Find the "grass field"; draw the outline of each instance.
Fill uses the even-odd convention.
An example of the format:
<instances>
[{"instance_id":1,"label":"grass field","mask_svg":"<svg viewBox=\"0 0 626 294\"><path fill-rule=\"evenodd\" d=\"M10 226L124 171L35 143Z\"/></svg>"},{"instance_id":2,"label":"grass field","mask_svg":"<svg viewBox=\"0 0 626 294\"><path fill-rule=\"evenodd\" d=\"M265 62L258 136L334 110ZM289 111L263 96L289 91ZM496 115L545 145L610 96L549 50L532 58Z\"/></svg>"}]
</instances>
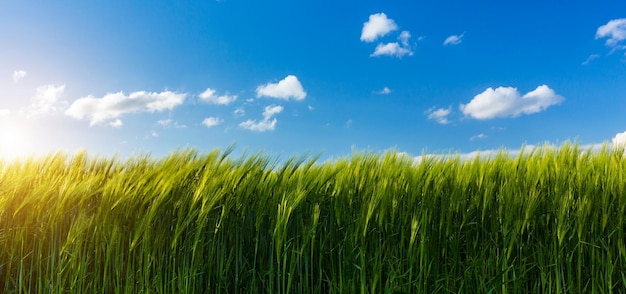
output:
<instances>
[{"instance_id":1,"label":"grass field","mask_svg":"<svg viewBox=\"0 0 626 294\"><path fill-rule=\"evenodd\" d=\"M37 293L442 293L620 293L626 292L626 159L623 149L582 150L576 145L567 143L557 148L547 146L523 152L513 157L504 152L495 156L465 160L453 155L445 158L425 157L418 163L400 153L355 153L349 157L322 163L313 158L272 159L256 153L232 159L229 150L200 154L192 150L179 151L161 159L141 155L128 160L57 154L42 158L0 163L0 292Z\"/></svg>"}]
</instances>

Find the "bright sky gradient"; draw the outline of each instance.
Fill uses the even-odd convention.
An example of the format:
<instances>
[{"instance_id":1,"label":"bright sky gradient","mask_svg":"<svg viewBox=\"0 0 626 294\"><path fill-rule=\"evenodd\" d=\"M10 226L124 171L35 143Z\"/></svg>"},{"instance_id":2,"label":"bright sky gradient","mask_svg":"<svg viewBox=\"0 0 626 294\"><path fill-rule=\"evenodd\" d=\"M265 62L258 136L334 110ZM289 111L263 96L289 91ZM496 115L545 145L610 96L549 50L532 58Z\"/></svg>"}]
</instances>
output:
<instances>
[{"instance_id":1,"label":"bright sky gradient","mask_svg":"<svg viewBox=\"0 0 626 294\"><path fill-rule=\"evenodd\" d=\"M626 140L626 1L520 1L268 1L50 1L10 0L0 3L0 157L33 152L86 150L91 154L128 156L145 150L158 157L185 146L194 147L203 152L236 144L237 150L260 151L285 157L297 154L322 152L323 158L347 155L352 149L382 151L392 148L409 154L461 152L504 148L517 149L524 144L560 143L574 139L583 145Z\"/></svg>"}]
</instances>

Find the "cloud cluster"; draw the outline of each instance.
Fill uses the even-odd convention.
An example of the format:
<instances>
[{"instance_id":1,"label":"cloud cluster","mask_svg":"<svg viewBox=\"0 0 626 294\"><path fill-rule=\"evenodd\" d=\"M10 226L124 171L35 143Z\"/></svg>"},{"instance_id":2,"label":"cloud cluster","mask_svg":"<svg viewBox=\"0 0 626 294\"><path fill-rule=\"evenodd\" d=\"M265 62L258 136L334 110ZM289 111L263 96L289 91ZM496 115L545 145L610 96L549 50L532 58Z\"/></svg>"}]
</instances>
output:
<instances>
[{"instance_id":1,"label":"cloud cluster","mask_svg":"<svg viewBox=\"0 0 626 294\"><path fill-rule=\"evenodd\" d=\"M210 104L223 105L227 105L233 102L237 99L237 95L216 95L216 91L214 89L208 88L205 91L198 95L201 101L206 102Z\"/></svg>"},{"instance_id":2,"label":"cloud cluster","mask_svg":"<svg viewBox=\"0 0 626 294\"><path fill-rule=\"evenodd\" d=\"M272 117L282 112L284 108L281 106L276 106L272 105L270 106L266 106L263 113L263 120L258 122L255 120L248 120L241 123L239 125L241 128L253 131L261 132L270 131L274 130L277 122L276 118Z\"/></svg>"},{"instance_id":3,"label":"cloud cluster","mask_svg":"<svg viewBox=\"0 0 626 294\"><path fill-rule=\"evenodd\" d=\"M268 97L286 100L292 99L297 100L301 100L305 99L307 94L304 90L302 85L296 76L292 75L289 75L277 83L269 83L257 87L256 92L256 97Z\"/></svg>"},{"instance_id":4,"label":"cloud cluster","mask_svg":"<svg viewBox=\"0 0 626 294\"><path fill-rule=\"evenodd\" d=\"M170 110L182 104L188 94L168 91L160 92L153 92L137 91L127 95L122 92L114 93L109 93L101 98L90 96L85 97L75 100L65 112L66 115L78 119L89 117L91 126L99 124L104 124L108 122L113 126L117 125L121 126L121 120L118 118L127 113L142 112L160 112L166 110Z\"/></svg>"},{"instance_id":5,"label":"cloud cluster","mask_svg":"<svg viewBox=\"0 0 626 294\"><path fill-rule=\"evenodd\" d=\"M460 110L467 116L480 120L507 117L516 117L523 114L530 114L543 111L553 105L557 105L564 101L564 98L558 95L546 85L541 85L534 90L523 95L518 92L517 88L511 87L499 87L495 89L489 88L474 97L469 103L460 105Z\"/></svg>"},{"instance_id":6,"label":"cloud cluster","mask_svg":"<svg viewBox=\"0 0 626 294\"><path fill-rule=\"evenodd\" d=\"M398 25L384 13L377 13L369 16L369 20L363 24L363 26L360 40L364 42L374 42L379 38L387 35L391 32L398 30ZM375 51L369 57L384 56L389 56L401 58L406 55L413 55L409 42L411 35L409 31L402 31L397 38L398 42L380 43L376 46Z\"/></svg>"}]
</instances>

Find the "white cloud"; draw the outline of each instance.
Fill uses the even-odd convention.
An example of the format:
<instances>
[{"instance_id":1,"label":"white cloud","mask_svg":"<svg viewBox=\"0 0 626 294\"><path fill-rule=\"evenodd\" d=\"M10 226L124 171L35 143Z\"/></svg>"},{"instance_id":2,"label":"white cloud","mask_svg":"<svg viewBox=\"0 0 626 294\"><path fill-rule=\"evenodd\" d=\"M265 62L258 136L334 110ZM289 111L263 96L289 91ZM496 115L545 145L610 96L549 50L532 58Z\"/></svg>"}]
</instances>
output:
<instances>
[{"instance_id":1,"label":"white cloud","mask_svg":"<svg viewBox=\"0 0 626 294\"><path fill-rule=\"evenodd\" d=\"M363 24L362 32L360 40L366 42L371 42L375 41L379 37L381 37L389 33L398 29L398 27L392 19L389 19L385 13L377 13L369 16L369 20Z\"/></svg>"},{"instance_id":2,"label":"white cloud","mask_svg":"<svg viewBox=\"0 0 626 294\"><path fill-rule=\"evenodd\" d=\"M465 33L464 33L460 35L452 35L446 38L443 44L444 46L447 45L457 45L461 43Z\"/></svg>"},{"instance_id":3,"label":"white cloud","mask_svg":"<svg viewBox=\"0 0 626 294\"><path fill-rule=\"evenodd\" d=\"M596 54L591 54L583 63L582 61L582 65L587 65L592 61L600 57L600 55Z\"/></svg>"},{"instance_id":4,"label":"white cloud","mask_svg":"<svg viewBox=\"0 0 626 294\"><path fill-rule=\"evenodd\" d=\"M385 86L382 90L374 92L377 94L384 95L391 93L391 92L390 88L389 88Z\"/></svg>"},{"instance_id":5,"label":"white cloud","mask_svg":"<svg viewBox=\"0 0 626 294\"><path fill-rule=\"evenodd\" d=\"M427 117L428 119L433 120L440 124L447 124L451 122L448 119L448 117L451 113L451 109L450 107L446 109L442 108L436 109L433 107L426 111Z\"/></svg>"},{"instance_id":6,"label":"white cloud","mask_svg":"<svg viewBox=\"0 0 626 294\"><path fill-rule=\"evenodd\" d=\"M111 126L117 128L119 128L123 126L123 122L119 119L116 119L108 124Z\"/></svg>"},{"instance_id":7,"label":"white cloud","mask_svg":"<svg viewBox=\"0 0 626 294\"><path fill-rule=\"evenodd\" d=\"M601 26L597 29L596 35L596 39L608 37L605 44L610 47L614 47L618 46L620 42L626 39L626 17L621 19L615 19L610 21L606 24Z\"/></svg>"},{"instance_id":8,"label":"white cloud","mask_svg":"<svg viewBox=\"0 0 626 294\"><path fill-rule=\"evenodd\" d=\"M283 111L283 106L266 106L264 110L263 115L264 119L258 123L256 120L248 120L241 123L239 125L241 128L260 132L271 131L275 130L277 122L276 118L271 118L275 115Z\"/></svg>"},{"instance_id":9,"label":"white cloud","mask_svg":"<svg viewBox=\"0 0 626 294\"><path fill-rule=\"evenodd\" d=\"M402 31L398 37L398 39L403 45L403 46L408 48L409 46L409 40L411 37L411 35L409 31Z\"/></svg>"},{"instance_id":10,"label":"white cloud","mask_svg":"<svg viewBox=\"0 0 626 294\"><path fill-rule=\"evenodd\" d=\"M314 109L314 107L310 105L307 106L307 107L309 111L313 111Z\"/></svg>"},{"instance_id":11,"label":"white cloud","mask_svg":"<svg viewBox=\"0 0 626 294\"><path fill-rule=\"evenodd\" d=\"M235 109L234 114L236 116L241 116L245 115L245 109L241 108L243 107L238 107L240 108Z\"/></svg>"},{"instance_id":12,"label":"white cloud","mask_svg":"<svg viewBox=\"0 0 626 294\"><path fill-rule=\"evenodd\" d=\"M516 117L523 114L530 114L543 111L553 105L557 105L564 101L564 98L558 95L546 85L542 85L522 96L515 87L499 87L495 89L491 88L486 89L483 93L476 95L469 103L460 105L460 110L467 116L477 119L490 119L498 117Z\"/></svg>"},{"instance_id":13,"label":"white cloud","mask_svg":"<svg viewBox=\"0 0 626 294\"><path fill-rule=\"evenodd\" d=\"M287 100L291 98L295 100L301 100L305 99L307 94L304 90L302 85L296 76L292 75L289 75L277 83L268 83L264 85L257 87L256 92L257 97L261 97L263 96Z\"/></svg>"},{"instance_id":14,"label":"white cloud","mask_svg":"<svg viewBox=\"0 0 626 294\"><path fill-rule=\"evenodd\" d=\"M149 133L149 134L151 137L156 138L159 136L159 133L154 130L151 130Z\"/></svg>"},{"instance_id":15,"label":"white cloud","mask_svg":"<svg viewBox=\"0 0 626 294\"><path fill-rule=\"evenodd\" d=\"M413 55L413 52L409 49L411 48L407 48L400 46L400 44L396 42L392 42L392 43L383 44L383 43L378 44L375 50L376 51L369 56L371 57L380 56L384 55L393 56L400 58L404 56L405 55L409 55L409 56Z\"/></svg>"},{"instance_id":16,"label":"white cloud","mask_svg":"<svg viewBox=\"0 0 626 294\"><path fill-rule=\"evenodd\" d=\"M204 125L208 128L210 128L221 124L223 121L222 119L215 117L208 117L204 119L202 123Z\"/></svg>"},{"instance_id":17,"label":"white cloud","mask_svg":"<svg viewBox=\"0 0 626 294\"><path fill-rule=\"evenodd\" d=\"M13 73L13 79L14 83L17 83L23 79L27 76L27 72L23 70L15 70Z\"/></svg>"},{"instance_id":18,"label":"white cloud","mask_svg":"<svg viewBox=\"0 0 626 294\"><path fill-rule=\"evenodd\" d=\"M126 95L122 92L114 93L109 93L101 98L97 98L90 95L76 100L72 104L65 112L66 115L77 119L90 118L90 126L98 124L103 124L108 121L117 119L126 113L143 112L160 112L166 110L170 110L182 104L188 94L168 91L158 93L154 92L137 91Z\"/></svg>"},{"instance_id":19,"label":"white cloud","mask_svg":"<svg viewBox=\"0 0 626 294\"><path fill-rule=\"evenodd\" d=\"M469 140L472 141L486 139L488 136L482 133L480 133L480 134L472 136Z\"/></svg>"},{"instance_id":20,"label":"white cloud","mask_svg":"<svg viewBox=\"0 0 626 294\"><path fill-rule=\"evenodd\" d=\"M27 117L33 118L38 117L42 115L54 113L63 109L67 102L60 99L63 94L65 89L65 85L61 85L57 86L53 85L45 85L37 88L35 96L32 98L33 102L30 106L23 110L26 114Z\"/></svg>"},{"instance_id":21,"label":"white cloud","mask_svg":"<svg viewBox=\"0 0 626 294\"><path fill-rule=\"evenodd\" d=\"M171 119L166 119L162 120L158 120L157 123L165 128L187 128L187 126L183 124L179 124L178 122Z\"/></svg>"},{"instance_id":22,"label":"white cloud","mask_svg":"<svg viewBox=\"0 0 626 294\"><path fill-rule=\"evenodd\" d=\"M622 147L626 148L626 130L625 132L616 134L616 135L612 140L612 142L613 146L618 147Z\"/></svg>"},{"instance_id":23,"label":"white cloud","mask_svg":"<svg viewBox=\"0 0 626 294\"><path fill-rule=\"evenodd\" d=\"M237 95L215 95L216 91L214 89L208 88L205 91L197 96L203 101L212 104L223 105L227 105L233 102L237 99Z\"/></svg>"}]
</instances>

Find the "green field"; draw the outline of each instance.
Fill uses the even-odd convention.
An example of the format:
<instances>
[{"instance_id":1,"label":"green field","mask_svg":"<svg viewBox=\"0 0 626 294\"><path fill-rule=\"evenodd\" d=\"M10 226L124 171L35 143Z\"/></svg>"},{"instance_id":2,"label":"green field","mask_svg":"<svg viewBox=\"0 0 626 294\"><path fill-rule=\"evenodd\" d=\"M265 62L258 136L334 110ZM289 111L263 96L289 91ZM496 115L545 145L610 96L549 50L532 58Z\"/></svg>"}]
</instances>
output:
<instances>
[{"instance_id":1,"label":"green field","mask_svg":"<svg viewBox=\"0 0 626 294\"><path fill-rule=\"evenodd\" d=\"M582 150L576 145L567 143L557 148L546 146L512 156L503 151L497 155L466 160L456 156L423 158L419 163L400 153L355 153L349 157L321 163L315 158L297 157L281 160L257 154L232 158L230 150L202 154L185 149L160 159L140 155L128 160L57 154L42 158L0 163L0 292L37 293L442 293L622 293L626 292L626 157L623 149Z\"/></svg>"}]
</instances>

